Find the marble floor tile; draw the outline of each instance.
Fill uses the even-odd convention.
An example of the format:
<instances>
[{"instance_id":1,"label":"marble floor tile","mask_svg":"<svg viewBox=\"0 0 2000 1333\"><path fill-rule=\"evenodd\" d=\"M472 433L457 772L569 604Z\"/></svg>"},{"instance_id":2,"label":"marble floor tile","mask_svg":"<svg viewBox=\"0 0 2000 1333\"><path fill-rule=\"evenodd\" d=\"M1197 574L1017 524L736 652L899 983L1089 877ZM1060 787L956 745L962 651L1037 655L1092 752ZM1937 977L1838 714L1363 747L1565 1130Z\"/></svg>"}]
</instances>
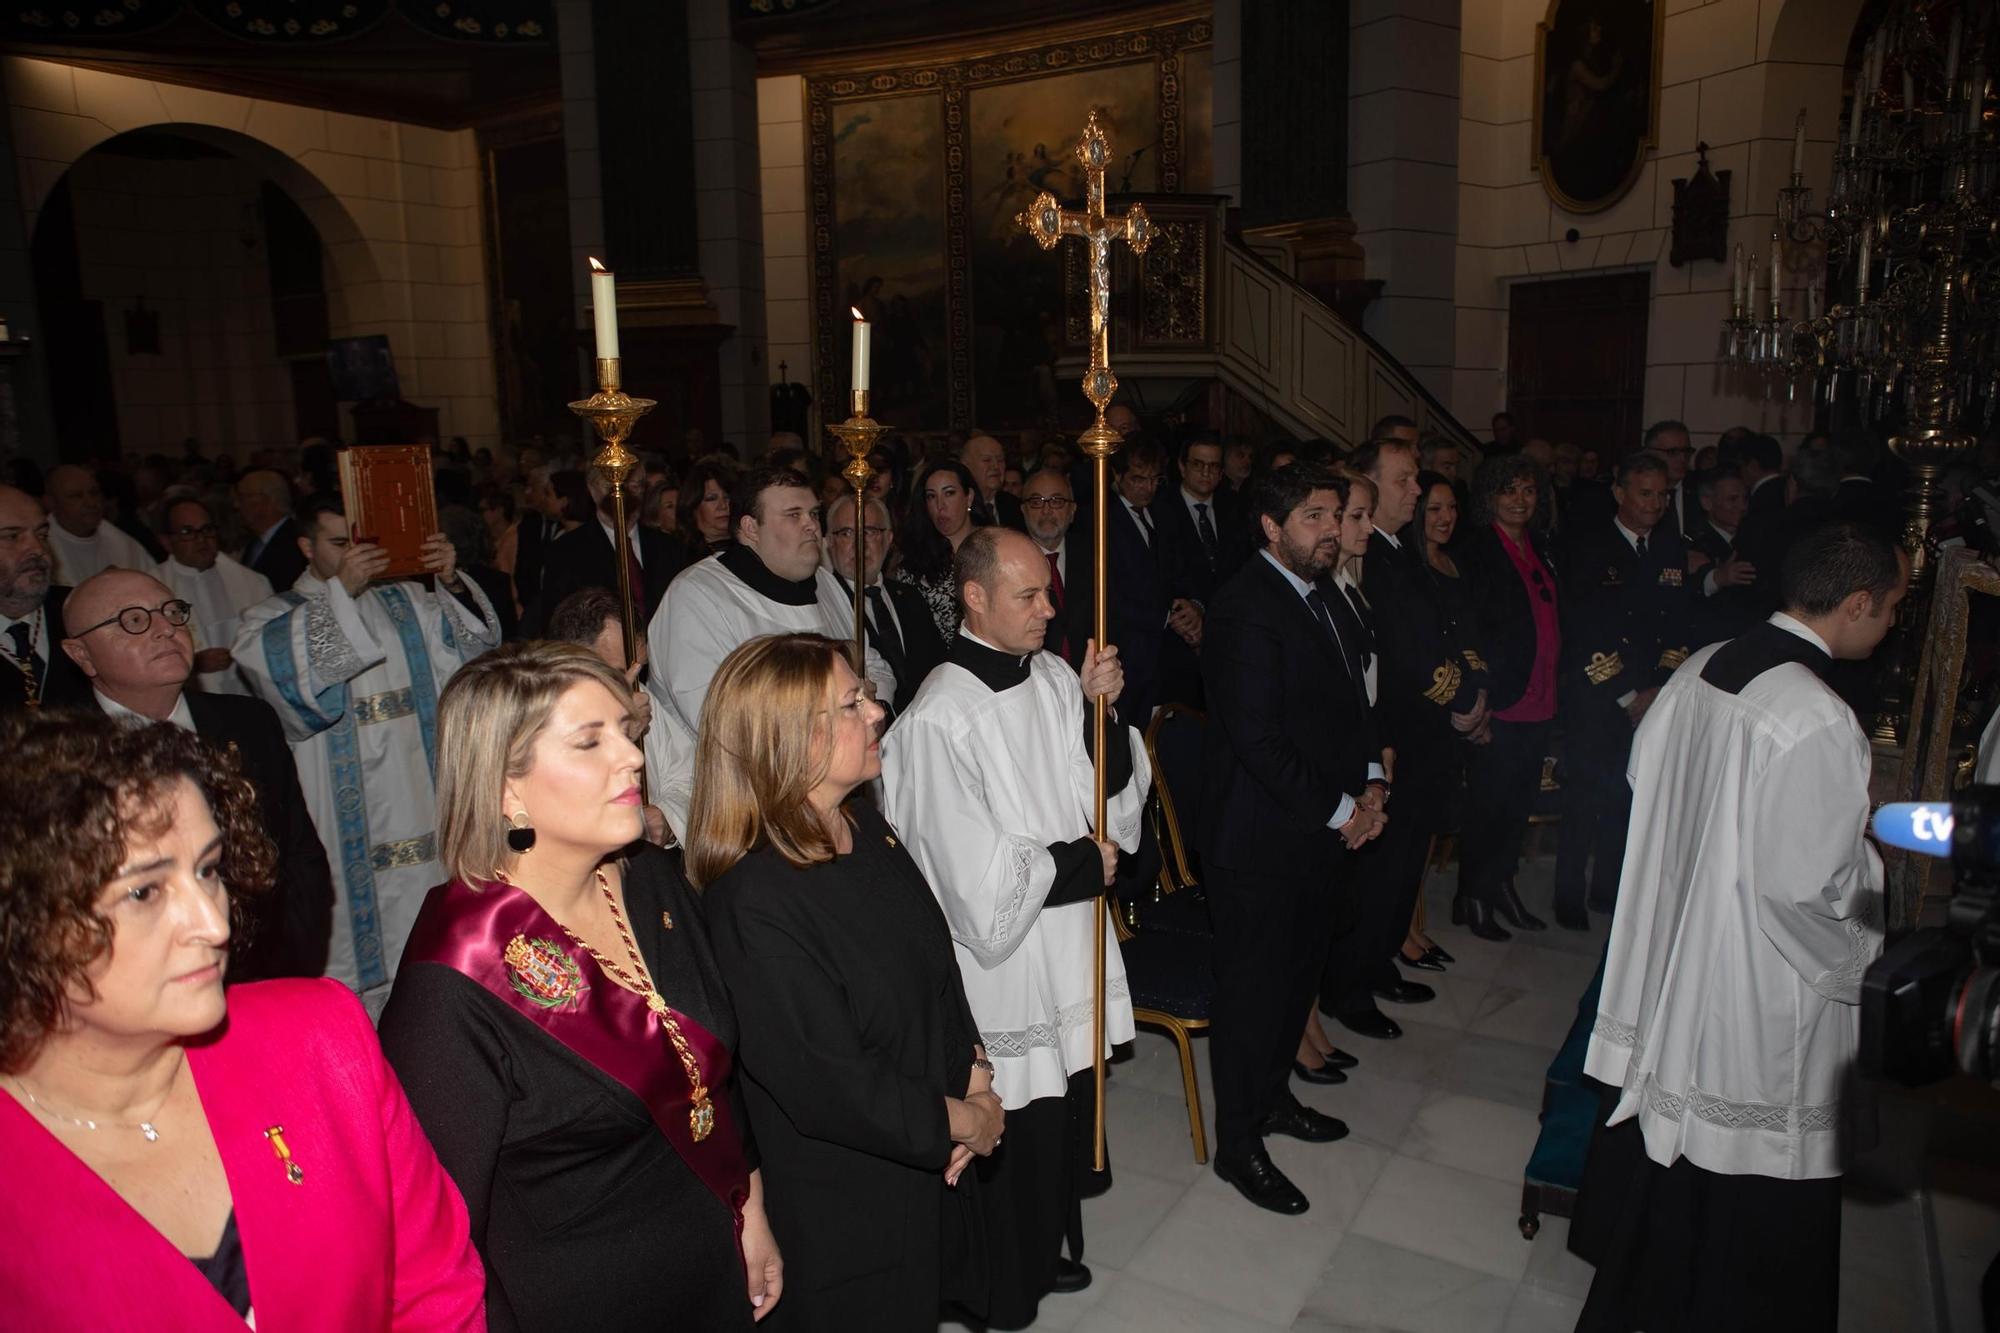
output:
<instances>
[{"instance_id":1,"label":"marble floor tile","mask_svg":"<svg viewBox=\"0 0 2000 1333\"><path fill-rule=\"evenodd\" d=\"M1548 1068L1555 1054L1552 1048L1468 1033L1452 1050L1450 1058L1433 1067L1429 1086L1540 1112Z\"/></svg>"},{"instance_id":2,"label":"marble floor tile","mask_svg":"<svg viewBox=\"0 0 2000 1333\"><path fill-rule=\"evenodd\" d=\"M1407 1005L1385 1003L1380 1006L1382 1012L1404 1026L1414 1023L1428 1024L1463 1030L1475 1016L1492 984L1491 980L1455 974L1450 971L1443 973L1423 973L1405 970L1403 976L1431 987L1436 993L1435 999L1423 1003Z\"/></svg>"},{"instance_id":3,"label":"marble floor tile","mask_svg":"<svg viewBox=\"0 0 2000 1333\"><path fill-rule=\"evenodd\" d=\"M1169 1182L1187 1185L1203 1172L1202 1166L1195 1161L1190 1128L1183 1099L1177 1093L1171 1098L1113 1081L1106 1091L1106 1142L1115 1181L1132 1169ZM1205 1126L1213 1151L1213 1119L1211 1106Z\"/></svg>"},{"instance_id":4,"label":"marble floor tile","mask_svg":"<svg viewBox=\"0 0 2000 1333\"><path fill-rule=\"evenodd\" d=\"M1503 982L1492 987L1484 999L1480 1012L1467 1027L1471 1033L1541 1046L1553 1054L1561 1045L1577 1015L1578 993L1522 989Z\"/></svg>"},{"instance_id":5,"label":"marble floor tile","mask_svg":"<svg viewBox=\"0 0 2000 1333\"><path fill-rule=\"evenodd\" d=\"M1128 1275L1282 1328L1290 1323L1331 1257L1342 1233L1335 1227L1314 1225L1313 1213L1287 1218L1254 1207L1212 1174L1195 1185L1154 1232L1125 1271ZM1327 1154L1347 1145L1310 1145Z\"/></svg>"},{"instance_id":6,"label":"marble floor tile","mask_svg":"<svg viewBox=\"0 0 2000 1333\"><path fill-rule=\"evenodd\" d=\"M1442 1026L1413 1023L1402 1024L1402 1036L1392 1040L1379 1040L1364 1038L1349 1032L1334 1021L1328 1019L1328 1030L1335 1043L1354 1054L1361 1062L1359 1069L1350 1073L1350 1087L1360 1073L1376 1074L1421 1083L1429 1081L1438 1069L1447 1063L1464 1034Z\"/></svg>"},{"instance_id":7,"label":"marble floor tile","mask_svg":"<svg viewBox=\"0 0 2000 1333\"><path fill-rule=\"evenodd\" d=\"M1520 1280L1530 1257L1530 1244L1521 1238L1518 1228L1520 1187L1400 1155L1390 1160L1349 1231L1512 1281Z\"/></svg>"},{"instance_id":8,"label":"marble floor tile","mask_svg":"<svg viewBox=\"0 0 2000 1333\"><path fill-rule=\"evenodd\" d=\"M1500 1333L1573 1333L1583 1307L1582 1300L1523 1287L1518 1292L1503 1324L1499 1326Z\"/></svg>"},{"instance_id":9,"label":"marble floor tile","mask_svg":"<svg viewBox=\"0 0 2000 1333\"><path fill-rule=\"evenodd\" d=\"M1135 1170L1127 1172L1116 1169L1121 1164L1114 1160L1114 1186L1102 1195L1083 1200L1085 1262L1095 1270L1101 1265L1123 1270L1189 1190L1189 1185L1162 1180Z\"/></svg>"},{"instance_id":10,"label":"marble floor tile","mask_svg":"<svg viewBox=\"0 0 2000 1333\"><path fill-rule=\"evenodd\" d=\"M1286 1326L1282 1323L1261 1321L1180 1292L1123 1273L1111 1278L1094 1306L1074 1325L1076 1333L1271 1333Z\"/></svg>"},{"instance_id":11,"label":"marble floor tile","mask_svg":"<svg viewBox=\"0 0 2000 1333\"><path fill-rule=\"evenodd\" d=\"M1349 1226L1392 1155L1387 1149L1350 1138L1330 1144L1312 1144L1281 1136L1264 1141L1273 1161L1306 1195L1312 1207L1302 1220L1313 1229L1339 1232ZM1241 1203L1240 1196L1212 1174L1195 1188L1221 1191Z\"/></svg>"},{"instance_id":12,"label":"marble floor tile","mask_svg":"<svg viewBox=\"0 0 2000 1333\"><path fill-rule=\"evenodd\" d=\"M1568 1250L1569 1220L1544 1213L1536 1236L1529 1246L1531 1253L1527 1269L1521 1284L1523 1291L1533 1291L1555 1298L1573 1299L1580 1302L1586 1297L1595 1273L1594 1267Z\"/></svg>"},{"instance_id":13,"label":"marble floor tile","mask_svg":"<svg viewBox=\"0 0 2000 1333\"><path fill-rule=\"evenodd\" d=\"M1294 1078L1289 1087L1301 1102L1347 1123L1354 1138L1394 1150L1408 1131L1410 1122L1427 1091L1423 1083L1392 1077L1366 1064L1348 1071L1348 1082L1331 1086L1309 1084Z\"/></svg>"},{"instance_id":14,"label":"marble floor tile","mask_svg":"<svg viewBox=\"0 0 2000 1333\"><path fill-rule=\"evenodd\" d=\"M1598 947L1587 954L1547 946L1539 942L1521 944L1508 959L1505 974L1500 980L1509 985L1579 998L1587 988L1598 964L1603 942L1601 935L1596 937ZM1565 931L1555 931L1548 938L1571 934Z\"/></svg>"},{"instance_id":15,"label":"marble floor tile","mask_svg":"<svg viewBox=\"0 0 2000 1333\"><path fill-rule=\"evenodd\" d=\"M1514 1283L1351 1233L1342 1240L1316 1288L1309 1294L1295 1329L1346 1325L1397 1333L1496 1333L1516 1296Z\"/></svg>"},{"instance_id":16,"label":"marble floor tile","mask_svg":"<svg viewBox=\"0 0 2000 1333\"><path fill-rule=\"evenodd\" d=\"M1405 1155L1518 1186L1541 1129L1536 1113L1499 1102L1452 1093L1432 1092L1418 1108L1398 1151Z\"/></svg>"}]
</instances>

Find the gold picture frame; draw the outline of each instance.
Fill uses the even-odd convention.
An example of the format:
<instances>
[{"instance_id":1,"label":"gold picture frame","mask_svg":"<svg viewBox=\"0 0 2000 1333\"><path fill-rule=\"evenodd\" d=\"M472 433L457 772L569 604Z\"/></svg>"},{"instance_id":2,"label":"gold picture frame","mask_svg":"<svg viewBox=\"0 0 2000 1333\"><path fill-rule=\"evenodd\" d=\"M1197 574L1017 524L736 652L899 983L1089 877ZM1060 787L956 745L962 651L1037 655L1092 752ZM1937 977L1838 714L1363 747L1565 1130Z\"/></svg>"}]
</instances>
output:
<instances>
[{"instance_id":1,"label":"gold picture frame","mask_svg":"<svg viewBox=\"0 0 2000 1333\"><path fill-rule=\"evenodd\" d=\"M1550 0L1544 18L1536 27L1530 162L1552 200L1567 213L1592 214L1610 209L1630 192L1658 139L1665 0ZM1559 86L1552 83L1549 52L1557 49L1565 75ZM1643 71L1645 87L1634 87L1635 69Z\"/></svg>"}]
</instances>

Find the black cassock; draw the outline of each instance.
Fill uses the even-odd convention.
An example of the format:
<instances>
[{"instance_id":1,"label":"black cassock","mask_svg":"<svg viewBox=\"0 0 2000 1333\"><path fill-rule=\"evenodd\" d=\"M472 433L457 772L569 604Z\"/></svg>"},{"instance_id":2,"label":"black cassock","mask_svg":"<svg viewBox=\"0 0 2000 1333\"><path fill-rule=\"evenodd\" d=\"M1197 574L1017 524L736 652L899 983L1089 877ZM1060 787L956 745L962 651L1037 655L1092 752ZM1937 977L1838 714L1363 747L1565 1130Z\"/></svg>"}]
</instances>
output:
<instances>
[{"instance_id":1,"label":"black cassock","mask_svg":"<svg viewBox=\"0 0 2000 1333\"><path fill-rule=\"evenodd\" d=\"M500 1330L749 1330L753 1323L731 1212L678 1155L638 1096L460 972L440 964L405 960L379 1028L382 1045L439 1157L465 1198L475 1242L486 1265L489 1327ZM655 986L673 1008L733 1049L736 1025L703 928L699 904L666 854L646 847L626 863L624 891L628 919ZM758 1166L753 1147L745 1142L750 1168ZM661 1041L660 1059L676 1059Z\"/></svg>"},{"instance_id":2,"label":"black cassock","mask_svg":"<svg viewBox=\"0 0 2000 1333\"><path fill-rule=\"evenodd\" d=\"M806 869L795 868L767 845L753 850L704 892L716 954L733 996L740 1029L743 1096L764 1165L764 1204L785 1261L785 1295L764 1327L791 1330L929 1330L937 1327L941 1295L977 1308L984 1302L973 1170L966 1170L955 1192L942 1179L952 1149L943 1099L965 1094L978 1032L967 1005L943 912L895 832L872 804L856 801L852 852Z\"/></svg>"}]
</instances>

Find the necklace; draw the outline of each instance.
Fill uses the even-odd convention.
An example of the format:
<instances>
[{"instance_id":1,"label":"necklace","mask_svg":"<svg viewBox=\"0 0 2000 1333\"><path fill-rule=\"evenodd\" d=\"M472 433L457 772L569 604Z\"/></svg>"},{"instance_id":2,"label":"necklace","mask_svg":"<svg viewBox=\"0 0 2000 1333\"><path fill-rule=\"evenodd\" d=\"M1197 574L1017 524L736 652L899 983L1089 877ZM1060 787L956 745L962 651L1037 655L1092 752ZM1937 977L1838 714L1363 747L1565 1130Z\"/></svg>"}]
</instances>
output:
<instances>
[{"instance_id":1,"label":"necklace","mask_svg":"<svg viewBox=\"0 0 2000 1333\"><path fill-rule=\"evenodd\" d=\"M159 1141L161 1136L151 1117L137 1122L98 1121L94 1119L72 1116L54 1109L39 1100L17 1074L12 1081L33 1107L47 1118L91 1131L107 1128L135 1129L150 1143ZM185 1057L177 1066L166 1093L162 1099L162 1106L172 1092L185 1061Z\"/></svg>"},{"instance_id":2,"label":"necklace","mask_svg":"<svg viewBox=\"0 0 2000 1333\"><path fill-rule=\"evenodd\" d=\"M714 1110L699 1062L671 1010L652 983L613 890L602 867L596 870L596 880L617 928L630 966L629 970L598 951L566 926L560 926L573 943L584 949L615 982L642 997L650 1011L658 1018L666 1035L680 1061L691 1088L690 1131L696 1143L705 1139L714 1127Z\"/></svg>"},{"instance_id":3,"label":"necklace","mask_svg":"<svg viewBox=\"0 0 2000 1333\"><path fill-rule=\"evenodd\" d=\"M41 706L40 689L35 678L34 661L39 647L43 622L43 608L37 607L32 617L25 656L20 654L10 645L7 650L8 658L23 678L26 707L37 711Z\"/></svg>"}]
</instances>

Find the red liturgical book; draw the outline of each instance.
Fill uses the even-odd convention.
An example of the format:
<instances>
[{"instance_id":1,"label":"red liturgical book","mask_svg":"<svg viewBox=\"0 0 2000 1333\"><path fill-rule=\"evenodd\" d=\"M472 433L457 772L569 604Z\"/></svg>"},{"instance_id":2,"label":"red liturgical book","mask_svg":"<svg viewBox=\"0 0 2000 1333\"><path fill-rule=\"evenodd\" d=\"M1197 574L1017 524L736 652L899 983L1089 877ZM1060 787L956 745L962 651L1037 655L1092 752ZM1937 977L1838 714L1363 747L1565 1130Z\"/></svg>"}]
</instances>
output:
<instances>
[{"instance_id":1,"label":"red liturgical book","mask_svg":"<svg viewBox=\"0 0 2000 1333\"><path fill-rule=\"evenodd\" d=\"M424 574L422 544L438 530L430 449L422 445L376 445L348 447L338 453L341 489L352 541L379 544L391 558L383 578L409 577Z\"/></svg>"}]
</instances>

